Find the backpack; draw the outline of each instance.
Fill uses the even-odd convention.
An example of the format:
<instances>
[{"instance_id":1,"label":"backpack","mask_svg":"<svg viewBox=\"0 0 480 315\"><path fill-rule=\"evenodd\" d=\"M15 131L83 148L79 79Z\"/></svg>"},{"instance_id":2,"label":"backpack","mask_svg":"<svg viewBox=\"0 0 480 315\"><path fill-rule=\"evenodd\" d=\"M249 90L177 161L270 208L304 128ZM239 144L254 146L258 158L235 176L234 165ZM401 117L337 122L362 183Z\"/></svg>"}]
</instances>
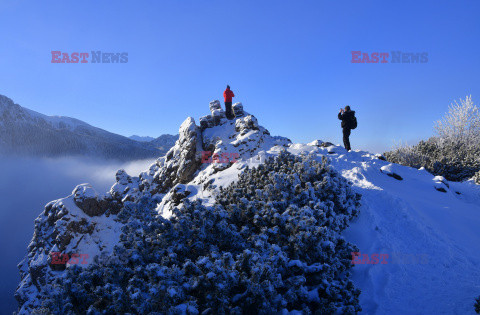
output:
<instances>
[{"instance_id":1,"label":"backpack","mask_svg":"<svg viewBox=\"0 0 480 315\"><path fill-rule=\"evenodd\" d=\"M357 127L357 120L355 116L352 116L350 124L350 128L352 129L356 129Z\"/></svg>"}]
</instances>

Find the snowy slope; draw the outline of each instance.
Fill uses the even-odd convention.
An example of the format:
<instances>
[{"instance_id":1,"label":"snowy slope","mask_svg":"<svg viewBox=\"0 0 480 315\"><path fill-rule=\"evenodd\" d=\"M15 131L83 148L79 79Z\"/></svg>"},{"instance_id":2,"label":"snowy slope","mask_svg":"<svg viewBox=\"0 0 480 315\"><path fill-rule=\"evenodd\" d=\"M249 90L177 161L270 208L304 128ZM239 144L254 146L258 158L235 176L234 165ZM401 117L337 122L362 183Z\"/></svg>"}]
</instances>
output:
<instances>
[{"instance_id":1,"label":"snowy slope","mask_svg":"<svg viewBox=\"0 0 480 315\"><path fill-rule=\"evenodd\" d=\"M59 250L69 252L74 245L91 254L91 258L107 257L111 254L122 225L119 215L120 207L147 197L155 202L157 212L167 219L172 215L172 211L183 199L200 200L206 205L212 204L219 189L237 180L239 175L247 166L254 167L260 165L265 159L286 150L294 154L313 154L319 161L325 156L331 159L332 166L353 185L354 190L363 195L360 215L345 233L347 240L357 245L362 254L389 254L385 264L357 264L353 270L353 279L356 286L361 289L360 301L364 314L473 314L473 299L480 294L479 252L480 188L470 182L450 183L427 172L389 163L370 153L361 151L347 152L341 147L317 140L309 144L292 144L287 138L271 136L268 130L259 125L255 117L244 112L241 103L233 104L237 119L230 121L226 120L219 101L210 103L211 115L200 118L200 126L191 118L187 118L180 128L178 141L171 150L138 176L130 176L123 171L117 172L117 181L106 194L100 195L87 185L79 185L71 196L50 203L35 222L35 235L28 249L29 253L20 265L22 280L15 296L21 305L21 313L27 313L41 304L43 294L48 295L47 286L63 274L48 267L49 253ZM224 163L205 162L204 151L218 154L218 158L229 157ZM237 161L232 163L232 154L238 154Z\"/></svg>"},{"instance_id":2,"label":"snowy slope","mask_svg":"<svg viewBox=\"0 0 480 315\"><path fill-rule=\"evenodd\" d=\"M165 154L173 144L169 141L162 146L140 142L97 128L75 118L59 116L48 116L20 106L7 97L0 94L0 155L12 155L49 157L77 155L122 160L143 159L156 157Z\"/></svg>"},{"instance_id":3,"label":"snowy slope","mask_svg":"<svg viewBox=\"0 0 480 315\"><path fill-rule=\"evenodd\" d=\"M354 284L361 289L360 301L364 314L474 314L473 301L480 293L480 187L472 182L448 182L432 175L426 171L389 163L379 159L374 155L364 151L347 152L341 147L332 146L327 148L319 148L318 154L328 154L334 167L353 184L355 190L362 194L362 205L359 216L345 233L346 238L358 246L362 254L388 254L387 264L356 264L353 275ZM296 144L291 146L291 151L297 153L302 151L313 152L310 146ZM390 172L400 175L403 179L399 180L387 175Z\"/></svg>"}]
</instances>

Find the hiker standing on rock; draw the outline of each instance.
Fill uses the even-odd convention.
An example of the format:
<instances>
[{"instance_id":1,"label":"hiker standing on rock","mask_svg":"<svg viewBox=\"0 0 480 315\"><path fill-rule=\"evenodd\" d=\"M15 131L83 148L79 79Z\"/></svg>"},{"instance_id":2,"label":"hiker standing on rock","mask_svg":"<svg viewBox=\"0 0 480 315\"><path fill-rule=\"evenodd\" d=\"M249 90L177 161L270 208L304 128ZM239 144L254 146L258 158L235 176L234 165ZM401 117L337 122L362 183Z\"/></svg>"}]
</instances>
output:
<instances>
[{"instance_id":1,"label":"hiker standing on rock","mask_svg":"<svg viewBox=\"0 0 480 315\"><path fill-rule=\"evenodd\" d=\"M225 101L225 106L226 118L230 120L234 118L234 115L232 109L232 98L236 95L234 95L233 91L230 90L230 86L228 84L223 94Z\"/></svg>"},{"instance_id":2,"label":"hiker standing on rock","mask_svg":"<svg viewBox=\"0 0 480 315\"><path fill-rule=\"evenodd\" d=\"M355 115L355 111L352 111L348 105L344 109L340 109L340 111L338 115L338 119L342 121L341 126L343 130L343 140L346 151L350 151L351 149L349 137L351 133L351 130L356 128L357 126L357 121Z\"/></svg>"}]
</instances>

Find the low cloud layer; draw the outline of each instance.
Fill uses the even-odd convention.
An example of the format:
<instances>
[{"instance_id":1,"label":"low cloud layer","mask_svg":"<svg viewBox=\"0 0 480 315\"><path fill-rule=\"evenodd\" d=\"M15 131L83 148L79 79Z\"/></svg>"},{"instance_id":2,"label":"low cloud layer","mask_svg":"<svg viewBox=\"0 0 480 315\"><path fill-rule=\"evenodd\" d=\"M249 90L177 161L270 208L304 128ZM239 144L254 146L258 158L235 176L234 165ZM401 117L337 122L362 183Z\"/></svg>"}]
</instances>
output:
<instances>
[{"instance_id":1,"label":"low cloud layer","mask_svg":"<svg viewBox=\"0 0 480 315\"><path fill-rule=\"evenodd\" d=\"M35 218L42 212L45 205L50 201L70 195L76 185L83 183L90 183L100 193L106 192L115 183L115 172L122 167L129 175L138 176L140 172L146 170L155 160L142 160L125 163L72 157L72 158L41 159L19 158L0 158L0 248L2 256L0 263L0 303L2 307L0 314L10 314L16 309L17 304L13 296L16 287L19 281L19 274L16 266L24 256L28 245L32 238Z\"/></svg>"}]
</instances>

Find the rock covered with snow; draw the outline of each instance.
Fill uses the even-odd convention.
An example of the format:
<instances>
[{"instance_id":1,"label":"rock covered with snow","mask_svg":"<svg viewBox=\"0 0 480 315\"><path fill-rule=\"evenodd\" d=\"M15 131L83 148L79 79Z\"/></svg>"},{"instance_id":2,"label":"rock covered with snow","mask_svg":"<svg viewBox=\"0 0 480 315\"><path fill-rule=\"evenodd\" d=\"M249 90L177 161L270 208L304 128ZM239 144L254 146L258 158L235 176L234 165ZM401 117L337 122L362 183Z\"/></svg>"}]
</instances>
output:
<instances>
[{"instance_id":1,"label":"rock covered with snow","mask_svg":"<svg viewBox=\"0 0 480 315\"><path fill-rule=\"evenodd\" d=\"M237 102L232 105L232 107L235 117L242 117L245 113L244 114L243 104L241 102Z\"/></svg>"},{"instance_id":2,"label":"rock covered with snow","mask_svg":"<svg viewBox=\"0 0 480 315\"><path fill-rule=\"evenodd\" d=\"M250 130L258 130L258 122L256 118L252 115L247 116L236 120L235 125L235 129L236 131L242 133L240 134L245 134Z\"/></svg>"},{"instance_id":3,"label":"rock covered with snow","mask_svg":"<svg viewBox=\"0 0 480 315\"><path fill-rule=\"evenodd\" d=\"M156 164L152 166L154 173L152 178L141 175L140 181L143 187L154 187L152 194L165 193L177 183L185 183L191 180L201 163L201 153L203 150L201 129L195 124L195 120L189 116L182 124L179 131L179 139L174 146L168 152L165 157L158 160Z\"/></svg>"},{"instance_id":4,"label":"rock covered with snow","mask_svg":"<svg viewBox=\"0 0 480 315\"><path fill-rule=\"evenodd\" d=\"M221 104L219 100L214 100L209 103L209 109L213 115L213 112L217 110L221 110L222 108Z\"/></svg>"},{"instance_id":5,"label":"rock covered with snow","mask_svg":"<svg viewBox=\"0 0 480 315\"><path fill-rule=\"evenodd\" d=\"M436 176L433 178L434 184L434 188L438 191L446 193L450 186L447 180L442 176Z\"/></svg>"},{"instance_id":6,"label":"rock covered with snow","mask_svg":"<svg viewBox=\"0 0 480 315\"><path fill-rule=\"evenodd\" d=\"M199 120L201 130L224 124L226 121L226 114L221 105L220 101L216 100L210 102L209 107L211 115L202 116ZM243 106L241 102L238 102L232 105L232 109L235 117L239 118L243 117L246 113L244 111Z\"/></svg>"},{"instance_id":7,"label":"rock covered with snow","mask_svg":"<svg viewBox=\"0 0 480 315\"><path fill-rule=\"evenodd\" d=\"M328 147L333 146L333 143L329 142L325 142L321 140L315 140L309 143L308 144L308 145L320 147Z\"/></svg>"},{"instance_id":8,"label":"rock covered with snow","mask_svg":"<svg viewBox=\"0 0 480 315\"><path fill-rule=\"evenodd\" d=\"M205 115L207 116L202 116L199 120L201 130L203 130L207 128L213 127L214 125L214 121L212 116L210 115Z\"/></svg>"},{"instance_id":9,"label":"rock covered with snow","mask_svg":"<svg viewBox=\"0 0 480 315\"><path fill-rule=\"evenodd\" d=\"M74 201L77 207L90 216L98 216L103 214L107 209L101 205L98 198L98 193L94 190L92 186L88 184L81 184L76 187L72 192Z\"/></svg>"},{"instance_id":10,"label":"rock covered with snow","mask_svg":"<svg viewBox=\"0 0 480 315\"><path fill-rule=\"evenodd\" d=\"M396 164L390 163L390 164L383 166L380 169L381 172L397 180L403 180L403 178L399 173L401 172L399 171L400 167Z\"/></svg>"},{"instance_id":11,"label":"rock covered with snow","mask_svg":"<svg viewBox=\"0 0 480 315\"><path fill-rule=\"evenodd\" d=\"M211 120L213 124L213 126L216 126L221 124L225 122L226 118L226 114L218 100L213 100L215 101L210 102L209 106L211 113Z\"/></svg>"},{"instance_id":12,"label":"rock covered with snow","mask_svg":"<svg viewBox=\"0 0 480 315\"><path fill-rule=\"evenodd\" d=\"M307 144L313 146L318 146L320 147L324 142L321 140L315 140Z\"/></svg>"}]
</instances>

